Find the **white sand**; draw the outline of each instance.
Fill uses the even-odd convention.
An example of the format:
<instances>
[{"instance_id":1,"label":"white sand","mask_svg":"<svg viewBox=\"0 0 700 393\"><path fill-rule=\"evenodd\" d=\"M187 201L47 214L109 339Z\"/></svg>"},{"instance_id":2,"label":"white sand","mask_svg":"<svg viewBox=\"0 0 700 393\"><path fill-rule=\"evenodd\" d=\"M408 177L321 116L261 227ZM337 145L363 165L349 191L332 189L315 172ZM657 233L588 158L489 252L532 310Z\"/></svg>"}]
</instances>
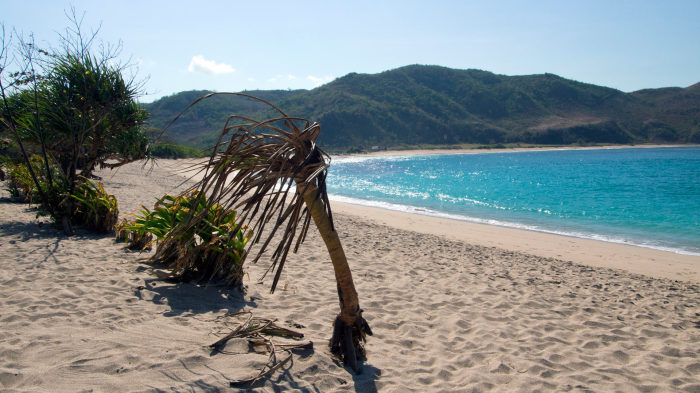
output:
<instances>
[{"instance_id":1,"label":"white sand","mask_svg":"<svg viewBox=\"0 0 700 393\"><path fill-rule=\"evenodd\" d=\"M215 319L230 311L249 310L259 317L277 318L280 324L296 323L315 347L251 389L257 391L354 392L501 391L700 391L700 258L634 247L417 216L333 203L337 227L349 258L365 316L376 334L368 340L363 373L356 376L333 361L326 346L338 304L331 265L321 240L313 231L298 254L291 255L276 294L269 294L270 281L256 282L267 267L266 260L248 267L245 294L220 287L165 283L137 260L144 255L126 251L110 237L83 233L67 238L49 224L38 226L34 210L2 199L0 210L0 392L239 391L228 387L228 380L253 376L266 355L248 353L246 345L232 343L225 354L214 354L206 347L227 330L226 319ZM136 210L141 203L151 206L156 197L172 192L182 179L172 175L172 162L164 161L149 174L136 164L120 169L115 176L103 171L105 188L117 196L123 214Z\"/></svg>"}]
</instances>

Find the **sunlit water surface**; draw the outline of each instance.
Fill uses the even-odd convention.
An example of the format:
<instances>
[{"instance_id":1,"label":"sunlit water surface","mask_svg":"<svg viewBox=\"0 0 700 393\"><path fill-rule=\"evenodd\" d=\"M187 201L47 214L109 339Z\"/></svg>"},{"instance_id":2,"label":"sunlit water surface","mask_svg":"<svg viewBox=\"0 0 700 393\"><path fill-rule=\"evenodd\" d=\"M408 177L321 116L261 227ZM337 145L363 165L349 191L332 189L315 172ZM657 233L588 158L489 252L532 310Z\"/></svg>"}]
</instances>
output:
<instances>
[{"instance_id":1,"label":"sunlit water surface","mask_svg":"<svg viewBox=\"0 0 700 393\"><path fill-rule=\"evenodd\" d=\"M443 217L636 245L700 256L700 147L682 147L678 148L645 148L566 150L412 156L335 158L329 171L328 191L332 199L353 203Z\"/></svg>"}]
</instances>

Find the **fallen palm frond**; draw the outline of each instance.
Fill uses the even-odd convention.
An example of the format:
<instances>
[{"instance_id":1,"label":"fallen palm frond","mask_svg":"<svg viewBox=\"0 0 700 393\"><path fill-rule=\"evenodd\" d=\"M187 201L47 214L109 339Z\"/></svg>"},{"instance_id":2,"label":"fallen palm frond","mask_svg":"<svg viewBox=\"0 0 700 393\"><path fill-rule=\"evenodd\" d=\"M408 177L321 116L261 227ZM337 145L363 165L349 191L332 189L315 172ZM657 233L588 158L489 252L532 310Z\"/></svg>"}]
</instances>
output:
<instances>
[{"instance_id":1,"label":"fallen palm frond","mask_svg":"<svg viewBox=\"0 0 700 393\"><path fill-rule=\"evenodd\" d=\"M237 316L248 314L248 318L229 333L214 343L209 347L220 352L229 340L236 338L247 338L250 346L255 347L264 346L269 354L268 360L256 376L244 379L230 381L230 387L237 387L247 384L252 384L265 377L270 375L283 366L292 359L292 351L302 349L313 349L313 343L310 341L305 343L293 344L276 344L270 339L264 336L277 336L299 340L305 336L301 333L297 332L275 324L275 320L253 317L252 313L248 312L241 312L228 315L226 316ZM280 349L287 353L286 357L280 360L277 355L277 349Z\"/></svg>"}]
</instances>

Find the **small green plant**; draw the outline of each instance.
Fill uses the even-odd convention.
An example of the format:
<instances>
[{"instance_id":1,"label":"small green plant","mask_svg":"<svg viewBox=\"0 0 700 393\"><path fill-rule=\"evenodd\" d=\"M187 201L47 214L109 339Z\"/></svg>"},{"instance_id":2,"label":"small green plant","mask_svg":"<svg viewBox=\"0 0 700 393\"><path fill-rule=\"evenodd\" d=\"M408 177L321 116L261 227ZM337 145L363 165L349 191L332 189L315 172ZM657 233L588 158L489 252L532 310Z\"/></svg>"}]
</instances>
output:
<instances>
[{"instance_id":1,"label":"small green plant","mask_svg":"<svg viewBox=\"0 0 700 393\"><path fill-rule=\"evenodd\" d=\"M124 230L131 232L130 236L137 237L152 234L157 245L155 255L150 259L154 263L163 263L171 269L170 276L185 280L195 280L204 281L221 280L231 285L237 285L241 283L243 275L242 267L246 244L250 234L244 234L244 228L235 223L236 211L227 210L218 205L210 205L204 196L195 190L180 196L165 195L157 201L152 211L144 207L132 223L125 225ZM174 227L187 226L187 230L181 232L176 236L169 236ZM199 218L194 225L186 225L194 217Z\"/></svg>"},{"instance_id":2,"label":"small green plant","mask_svg":"<svg viewBox=\"0 0 700 393\"><path fill-rule=\"evenodd\" d=\"M134 250L150 250L153 242L153 235L148 232L141 232L130 229L133 224L134 226L134 220L130 221L126 218L115 225L115 233L117 241L125 242L127 244L127 248Z\"/></svg>"},{"instance_id":3,"label":"small green plant","mask_svg":"<svg viewBox=\"0 0 700 393\"><path fill-rule=\"evenodd\" d=\"M8 182L7 187L11 197L16 200L23 202L31 202L32 198L36 191L36 188L30 176L26 165L21 163L14 163L10 162L6 164Z\"/></svg>"},{"instance_id":4,"label":"small green plant","mask_svg":"<svg viewBox=\"0 0 700 393\"><path fill-rule=\"evenodd\" d=\"M75 211L73 218L75 222L84 225L90 229L100 232L112 232L115 228L119 214L117 201L115 196L106 193L103 186L100 182L94 182L82 176L78 185L75 191L71 196L76 202Z\"/></svg>"},{"instance_id":5,"label":"small green plant","mask_svg":"<svg viewBox=\"0 0 700 393\"><path fill-rule=\"evenodd\" d=\"M5 168L7 172L7 188L12 198L21 202L27 202L32 203L40 201L39 192L36 184L31 177L27 165L23 162L8 159L5 164ZM37 155L32 155L29 160L34 172L37 176L38 184L45 190L49 189L48 178L43 159ZM58 176L58 170L54 164L50 162L49 167L55 180Z\"/></svg>"}]
</instances>

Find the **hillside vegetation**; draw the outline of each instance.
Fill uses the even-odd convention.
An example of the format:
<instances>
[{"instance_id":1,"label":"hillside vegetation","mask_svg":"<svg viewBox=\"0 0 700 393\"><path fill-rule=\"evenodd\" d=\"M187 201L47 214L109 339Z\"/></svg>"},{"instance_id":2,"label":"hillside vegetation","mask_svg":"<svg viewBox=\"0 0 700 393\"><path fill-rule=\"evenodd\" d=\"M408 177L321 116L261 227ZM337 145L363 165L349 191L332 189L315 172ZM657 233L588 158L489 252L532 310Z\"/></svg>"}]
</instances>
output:
<instances>
[{"instance_id":1,"label":"hillside vegetation","mask_svg":"<svg viewBox=\"0 0 700 393\"><path fill-rule=\"evenodd\" d=\"M571 144L684 143L700 143L700 84L684 88L647 89L631 93L570 80L551 74L507 76L479 70L459 70L436 66L412 65L376 74L349 74L323 86L310 90L278 91L250 91L246 93L266 99L283 109L289 115L307 118L320 123L323 128L318 143L330 150L345 149L349 147L427 145L523 143L567 145ZM222 96L206 100L189 111L168 131L169 137L180 143L201 148L212 146L228 115L237 114L260 119L273 114L264 111L264 106L253 101L229 96ZM165 97L144 107L151 112L151 126L162 127L190 103L208 91L188 91Z\"/></svg>"}]
</instances>

